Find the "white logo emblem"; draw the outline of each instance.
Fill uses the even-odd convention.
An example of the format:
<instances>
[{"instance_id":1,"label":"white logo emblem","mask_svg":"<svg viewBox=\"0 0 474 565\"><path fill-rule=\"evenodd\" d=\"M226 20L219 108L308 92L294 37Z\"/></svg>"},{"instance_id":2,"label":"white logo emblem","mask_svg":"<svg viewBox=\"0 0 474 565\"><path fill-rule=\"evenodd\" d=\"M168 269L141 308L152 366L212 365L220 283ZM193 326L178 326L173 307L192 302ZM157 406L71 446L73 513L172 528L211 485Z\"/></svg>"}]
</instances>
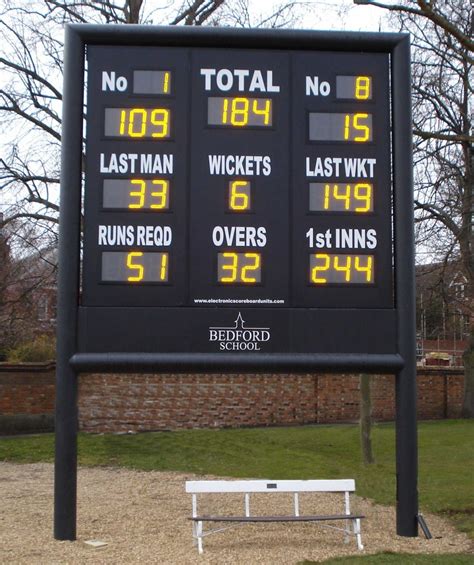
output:
<instances>
[{"instance_id":1,"label":"white logo emblem","mask_svg":"<svg viewBox=\"0 0 474 565\"><path fill-rule=\"evenodd\" d=\"M260 351L262 344L269 341L271 336L269 327L246 327L246 323L239 312L233 326L229 327L209 327L209 341L218 343L220 351Z\"/></svg>"}]
</instances>

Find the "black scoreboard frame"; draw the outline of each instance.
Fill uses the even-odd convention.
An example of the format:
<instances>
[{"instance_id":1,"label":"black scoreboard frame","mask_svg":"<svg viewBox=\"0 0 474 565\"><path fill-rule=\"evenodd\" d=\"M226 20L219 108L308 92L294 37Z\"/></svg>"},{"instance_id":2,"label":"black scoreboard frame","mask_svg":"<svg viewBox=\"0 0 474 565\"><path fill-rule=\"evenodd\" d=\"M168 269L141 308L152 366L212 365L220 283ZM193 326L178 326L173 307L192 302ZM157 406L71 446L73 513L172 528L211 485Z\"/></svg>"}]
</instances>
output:
<instances>
[{"instance_id":1,"label":"black scoreboard frame","mask_svg":"<svg viewBox=\"0 0 474 565\"><path fill-rule=\"evenodd\" d=\"M55 497L54 536L58 539L76 539L77 445L77 378L80 372L100 371L105 372L308 372L313 370L396 373L397 534L416 537L418 514L417 478L414 247L410 61L409 35L403 34L304 31L298 30L242 30L223 28L196 28L124 25L85 25L67 25L65 38L60 211L56 428ZM365 350L366 345L353 349L346 346L355 335L344 342L346 350L328 345L311 351L282 350L269 352L155 351L148 345L143 352L127 345L126 339L118 346L111 346L112 340L102 340L108 324L115 327L129 323L136 328L144 320L150 325L159 314L160 308L121 307L97 308L81 305L81 223L84 85L85 61L88 46L153 46L194 48L275 50L386 54L390 55L391 169L393 193L392 213L393 247L393 305L389 308L299 308L300 314L285 321L297 332L298 320L306 319L306 324L318 320L330 325L340 324L349 329L351 319L358 319L356 327L369 330L373 323L372 337L378 344L372 353ZM380 335L385 329L388 346L384 347ZM227 308L227 312L238 312L246 308ZM226 310L215 306L214 312Z\"/></svg>"}]
</instances>

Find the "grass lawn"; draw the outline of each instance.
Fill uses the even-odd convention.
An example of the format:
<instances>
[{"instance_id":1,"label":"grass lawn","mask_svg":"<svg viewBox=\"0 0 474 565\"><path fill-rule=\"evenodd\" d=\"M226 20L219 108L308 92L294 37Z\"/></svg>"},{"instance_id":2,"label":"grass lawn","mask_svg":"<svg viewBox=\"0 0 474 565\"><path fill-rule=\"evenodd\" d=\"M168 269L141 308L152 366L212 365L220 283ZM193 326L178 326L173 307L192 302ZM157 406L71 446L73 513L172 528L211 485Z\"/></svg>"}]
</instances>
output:
<instances>
[{"instance_id":1,"label":"grass lawn","mask_svg":"<svg viewBox=\"0 0 474 565\"><path fill-rule=\"evenodd\" d=\"M380 424L373 427L373 442L376 464L368 466L362 465L359 446L359 430L357 425L307 426L284 428L268 428L221 430L194 430L148 433L133 435L79 435L79 464L84 465L114 465L146 470L171 470L223 476L286 479L333 478L355 478L358 494L384 504L395 504L395 434L393 424ZM419 423L419 488L421 509L444 514L453 519L458 527L474 538L474 422L467 420L445 420ZM0 438L0 459L20 462L53 461L53 434L8 438Z\"/></svg>"},{"instance_id":2,"label":"grass lawn","mask_svg":"<svg viewBox=\"0 0 474 565\"><path fill-rule=\"evenodd\" d=\"M434 555L379 553L368 556L358 556L333 559L323 561L324 565L472 565L473 559L472 555L460 554L446 554ZM317 565L316 562L308 561L304 561L297 565Z\"/></svg>"}]
</instances>

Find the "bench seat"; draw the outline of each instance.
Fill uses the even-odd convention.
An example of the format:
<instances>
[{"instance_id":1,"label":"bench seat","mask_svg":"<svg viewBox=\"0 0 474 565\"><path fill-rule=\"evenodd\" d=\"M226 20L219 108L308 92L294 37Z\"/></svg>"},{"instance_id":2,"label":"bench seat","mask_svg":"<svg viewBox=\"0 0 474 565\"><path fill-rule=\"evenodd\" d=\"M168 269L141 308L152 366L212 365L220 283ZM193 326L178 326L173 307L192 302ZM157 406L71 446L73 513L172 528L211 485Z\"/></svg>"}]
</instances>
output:
<instances>
[{"instance_id":1,"label":"bench seat","mask_svg":"<svg viewBox=\"0 0 474 565\"><path fill-rule=\"evenodd\" d=\"M239 522L282 522L293 521L297 522L314 521L346 520L361 519L366 517L363 515L357 515L351 514L349 515L341 514L339 515L311 515L295 516L291 515L271 516L200 516L190 517L189 519L194 521Z\"/></svg>"}]
</instances>

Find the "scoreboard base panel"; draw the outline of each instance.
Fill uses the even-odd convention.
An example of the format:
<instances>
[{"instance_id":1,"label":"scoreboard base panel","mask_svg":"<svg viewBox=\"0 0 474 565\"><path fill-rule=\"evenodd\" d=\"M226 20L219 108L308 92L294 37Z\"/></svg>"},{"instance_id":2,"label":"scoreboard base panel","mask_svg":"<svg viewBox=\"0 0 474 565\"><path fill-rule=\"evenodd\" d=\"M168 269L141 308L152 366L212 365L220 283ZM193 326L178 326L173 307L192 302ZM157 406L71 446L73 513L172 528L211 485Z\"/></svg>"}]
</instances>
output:
<instances>
[{"instance_id":1,"label":"scoreboard base panel","mask_svg":"<svg viewBox=\"0 0 474 565\"><path fill-rule=\"evenodd\" d=\"M247 370L266 366L276 370L279 361L285 361L278 371L283 372L294 366L295 370L305 370L310 367L323 366L323 357L333 363L335 356L346 357L347 366L353 368L358 362L354 356L365 359L387 356L387 368L401 365L397 352L397 318L394 309L362 310L355 318L351 309L271 309L245 308L241 309L195 308L156 308L80 307L78 325L79 346L77 352L82 358L86 354L113 355L117 361L117 354L122 354L124 360L133 356L135 365L140 355L163 356L157 366L165 364L171 371L173 367L198 368L205 371L210 367L221 370L225 367L238 369L241 359ZM365 361L360 366L368 366L374 363ZM292 354L300 357L292 362ZM203 355L207 361L203 362L199 355ZM174 355L175 363L169 362ZM376 364L383 367L379 359ZM339 369L344 363L338 362Z\"/></svg>"}]
</instances>

